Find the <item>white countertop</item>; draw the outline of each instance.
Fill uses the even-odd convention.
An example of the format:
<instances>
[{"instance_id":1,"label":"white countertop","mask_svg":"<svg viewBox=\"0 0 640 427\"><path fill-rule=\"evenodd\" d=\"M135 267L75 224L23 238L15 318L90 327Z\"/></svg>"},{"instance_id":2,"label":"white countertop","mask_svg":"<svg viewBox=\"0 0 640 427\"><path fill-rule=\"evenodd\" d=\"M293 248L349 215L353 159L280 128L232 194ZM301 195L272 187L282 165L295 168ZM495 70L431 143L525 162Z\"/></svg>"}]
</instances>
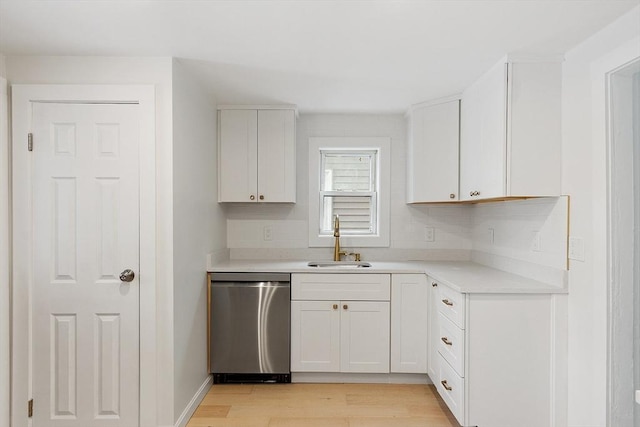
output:
<instances>
[{"instance_id":1,"label":"white countertop","mask_svg":"<svg viewBox=\"0 0 640 427\"><path fill-rule=\"evenodd\" d=\"M388 262L368 261L372 267L364 268L355 268L309 267L306 261L268 260L231 260L215 264L209 272L270 272L293 273L324 273L333 274L337 273L354 274L377 273L413 273L426 274L441 284L446 285L459 292L469 293L567 293L567 289L531 279L471 262L449 261L422 261Z\"/></svg>"}]
</instances>

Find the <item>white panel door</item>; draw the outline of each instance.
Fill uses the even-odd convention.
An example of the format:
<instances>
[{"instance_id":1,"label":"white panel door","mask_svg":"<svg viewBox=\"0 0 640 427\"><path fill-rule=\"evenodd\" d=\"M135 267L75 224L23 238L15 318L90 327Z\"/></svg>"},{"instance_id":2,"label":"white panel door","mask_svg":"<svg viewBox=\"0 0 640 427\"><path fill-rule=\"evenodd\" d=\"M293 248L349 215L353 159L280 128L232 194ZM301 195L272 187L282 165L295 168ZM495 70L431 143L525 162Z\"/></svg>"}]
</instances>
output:
<instances>
[{"instance_id":1,"label":"white panel door","mask_svg":"<svg viewBox=\"0 0 640 427\"><path fill-rule=\"evenodd\" d=\"M389 302L382 302L342 301L341 306L341 334L340 345L341 359L340 364L341 372L389 373L390 347L390 307Z\"/></svg>"},{"instance_id":2,"label":"white panel door","mask_svg":"<svg viewBox=\"0 0 640 427\"><path fill-rule=\"evenodd\" d=\"M291 372L340 372L340 318L339 303L335 301L291 301Z\"/></svg>"},{"instance_id":3,"label":"white panel door","mask_svg":"<svg viewBox=\"0 0 640 427\"><path fill-rule=\"evenodd\" d=\"M34 404L34 426L137 426L139 402L139 298L138 276L139 254L139 152L138 105L34 103L32 121L33 143L33 276L31 330L32 385ZM135 276L131 282L121 281L120 274L126 269L134 270Z\"/></svg>"},{"instance_id":4,"label":"white panel door","mask_svg":"<svg viewBox=\"0 0 640 427\"><path fill-rule=\"evenodd\" d=\"M429 316L427 280L425 274L392 274L391 310L391 372L414 373L427 373L428 324Z\"/></svg>"},{"instance_id":5,"label":"white panel door","mask_svg":"<svg viewBox=\"0 0 640 427\"><path fill-rule=\"evenodd\" d=\"M296 165L295 142L295 110L258 110L258 202L296 202Z\"/></svg>"},{"instance_id":6,"label":"white panel door","mask_svg":"<svg viewBox=\"0 0 640 427\"><path fill-rule=\"evenodd\" d=\"M257 186L258 182L257 171L257 110L220 110L219 117L220 122L219 147L219 179L218 183L219 187L218 202L258 202Z\"/></svg>"}]
</instances>

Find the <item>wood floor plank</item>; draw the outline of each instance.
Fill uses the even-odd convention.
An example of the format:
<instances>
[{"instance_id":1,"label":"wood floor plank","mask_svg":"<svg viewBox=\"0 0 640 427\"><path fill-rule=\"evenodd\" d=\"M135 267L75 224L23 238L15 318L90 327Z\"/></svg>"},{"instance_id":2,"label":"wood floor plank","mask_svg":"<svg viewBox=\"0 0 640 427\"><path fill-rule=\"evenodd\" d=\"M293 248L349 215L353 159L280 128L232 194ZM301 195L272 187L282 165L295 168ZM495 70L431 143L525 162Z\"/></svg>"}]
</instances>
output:
<instances>
[{"instance_id":1,"label":"wood floor plank","mask_svg":"<svg viewBox=\"0 0 640 427\"><path fill-rule=\"evenodd\" d=\"M334 417L328 418L289 418L273 417L267 427L298 427L302 426L307 427L350 427L349 420L346 418L338 418Z\"/></svg>"},{"instance_id":2,"label":"wood floor plank","mask_svg":"<svg viewBox=\"0 0 640 427\"><path fill-rule=\"evenodd\" d=\"M432 385L351 384L237 384L231 385L213 385L186 427L236 427L240 426L263 427L379 427L460 427Z\"/></svg>"}]
</instances>

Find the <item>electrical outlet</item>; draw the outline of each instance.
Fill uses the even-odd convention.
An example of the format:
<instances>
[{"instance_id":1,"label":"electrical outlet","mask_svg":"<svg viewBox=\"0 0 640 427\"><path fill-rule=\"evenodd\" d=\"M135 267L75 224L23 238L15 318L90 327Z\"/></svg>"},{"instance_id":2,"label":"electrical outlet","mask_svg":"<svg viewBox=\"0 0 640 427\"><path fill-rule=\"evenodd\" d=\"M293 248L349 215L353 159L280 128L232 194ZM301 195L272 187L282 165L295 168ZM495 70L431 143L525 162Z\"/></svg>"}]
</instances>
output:
<instances>
[{"instance_id":1,"label":"electrical outlet","mask_svg":"<svg viewBox=\"0 0 640 427\"><path fill-rule=\"evenodd\" d=\"M536 252L540 252L541 250L541 235L540 231L534 231L533 234L533 238L531 248L532 251Z\"/></svg>"},{"instance_id":2,"label":"electrical outlet","mask_svg":"<svg viewBox=\"0 0 640 427\"><path fill-rule=\"evenodd\" d=\"M424 227L424 231L425 241L430 242L434 242L435 240L435 231L434 227L430 227L426 226L428 227Z\"/></svg>"},{"instance_id":3,"label":"electrical outlet","mask_svg":"<svg viewBox=\"0 0 640 427\"><path fill-rule=\"evenodd\" d=\"M584 242L582 238L574 237L570 237L569 239L568 258L574 260L581 261L585 261L585 253Z\"/></svg>"},{"instance_id":4,"label":"electrical outlet","mask_svg":"<svg viewBox=\"0 0 640 427\"><path fill-rule=\"evenodd\" d=\"M273 237L272 234L272 227L270 226L264 226L263 231L263 240L266 241L271 241Z\"/></svg>"},{"instance_id":5,"label":"electrical outlet","mask_svg":"<svg viewBox=\"0 0 640 427\"><path fill-rule=\"evenodd\" d=\"M489 244L494 244L495 238L495 233L493 228L489 228L488 231L487 235L487 239Z\"/></svg>"}]
</instances>

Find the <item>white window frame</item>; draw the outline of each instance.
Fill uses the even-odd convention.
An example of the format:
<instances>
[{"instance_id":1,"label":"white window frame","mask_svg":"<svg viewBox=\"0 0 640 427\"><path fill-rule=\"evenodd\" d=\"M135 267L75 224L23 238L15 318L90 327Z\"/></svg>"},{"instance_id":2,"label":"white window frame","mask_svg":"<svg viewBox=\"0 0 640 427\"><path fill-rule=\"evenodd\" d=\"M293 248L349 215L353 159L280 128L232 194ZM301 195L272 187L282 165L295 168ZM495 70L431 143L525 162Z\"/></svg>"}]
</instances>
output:
<instances>
[{"instance_id":1,"label":"white window frame","mask_svg":"<svg viewBox=\"0 0 640 427\"><path fill-rule=\"evenodd\" d=\"M360 150L377 152L375 169L377 189L377 196L372 201L375 205L374 222L376 220L375 233L362 235L355 234L341 235L340 240L341 246L350 248L373 247L389 247L390 199L391 138L387 137L310 137L309 142L309 247L332 247L335 241L333 235L321 234L319 224L322 207L320 203L321 197L321 175L322 151L340 151L351 152Z\"/></svg>"}]
</instances>

